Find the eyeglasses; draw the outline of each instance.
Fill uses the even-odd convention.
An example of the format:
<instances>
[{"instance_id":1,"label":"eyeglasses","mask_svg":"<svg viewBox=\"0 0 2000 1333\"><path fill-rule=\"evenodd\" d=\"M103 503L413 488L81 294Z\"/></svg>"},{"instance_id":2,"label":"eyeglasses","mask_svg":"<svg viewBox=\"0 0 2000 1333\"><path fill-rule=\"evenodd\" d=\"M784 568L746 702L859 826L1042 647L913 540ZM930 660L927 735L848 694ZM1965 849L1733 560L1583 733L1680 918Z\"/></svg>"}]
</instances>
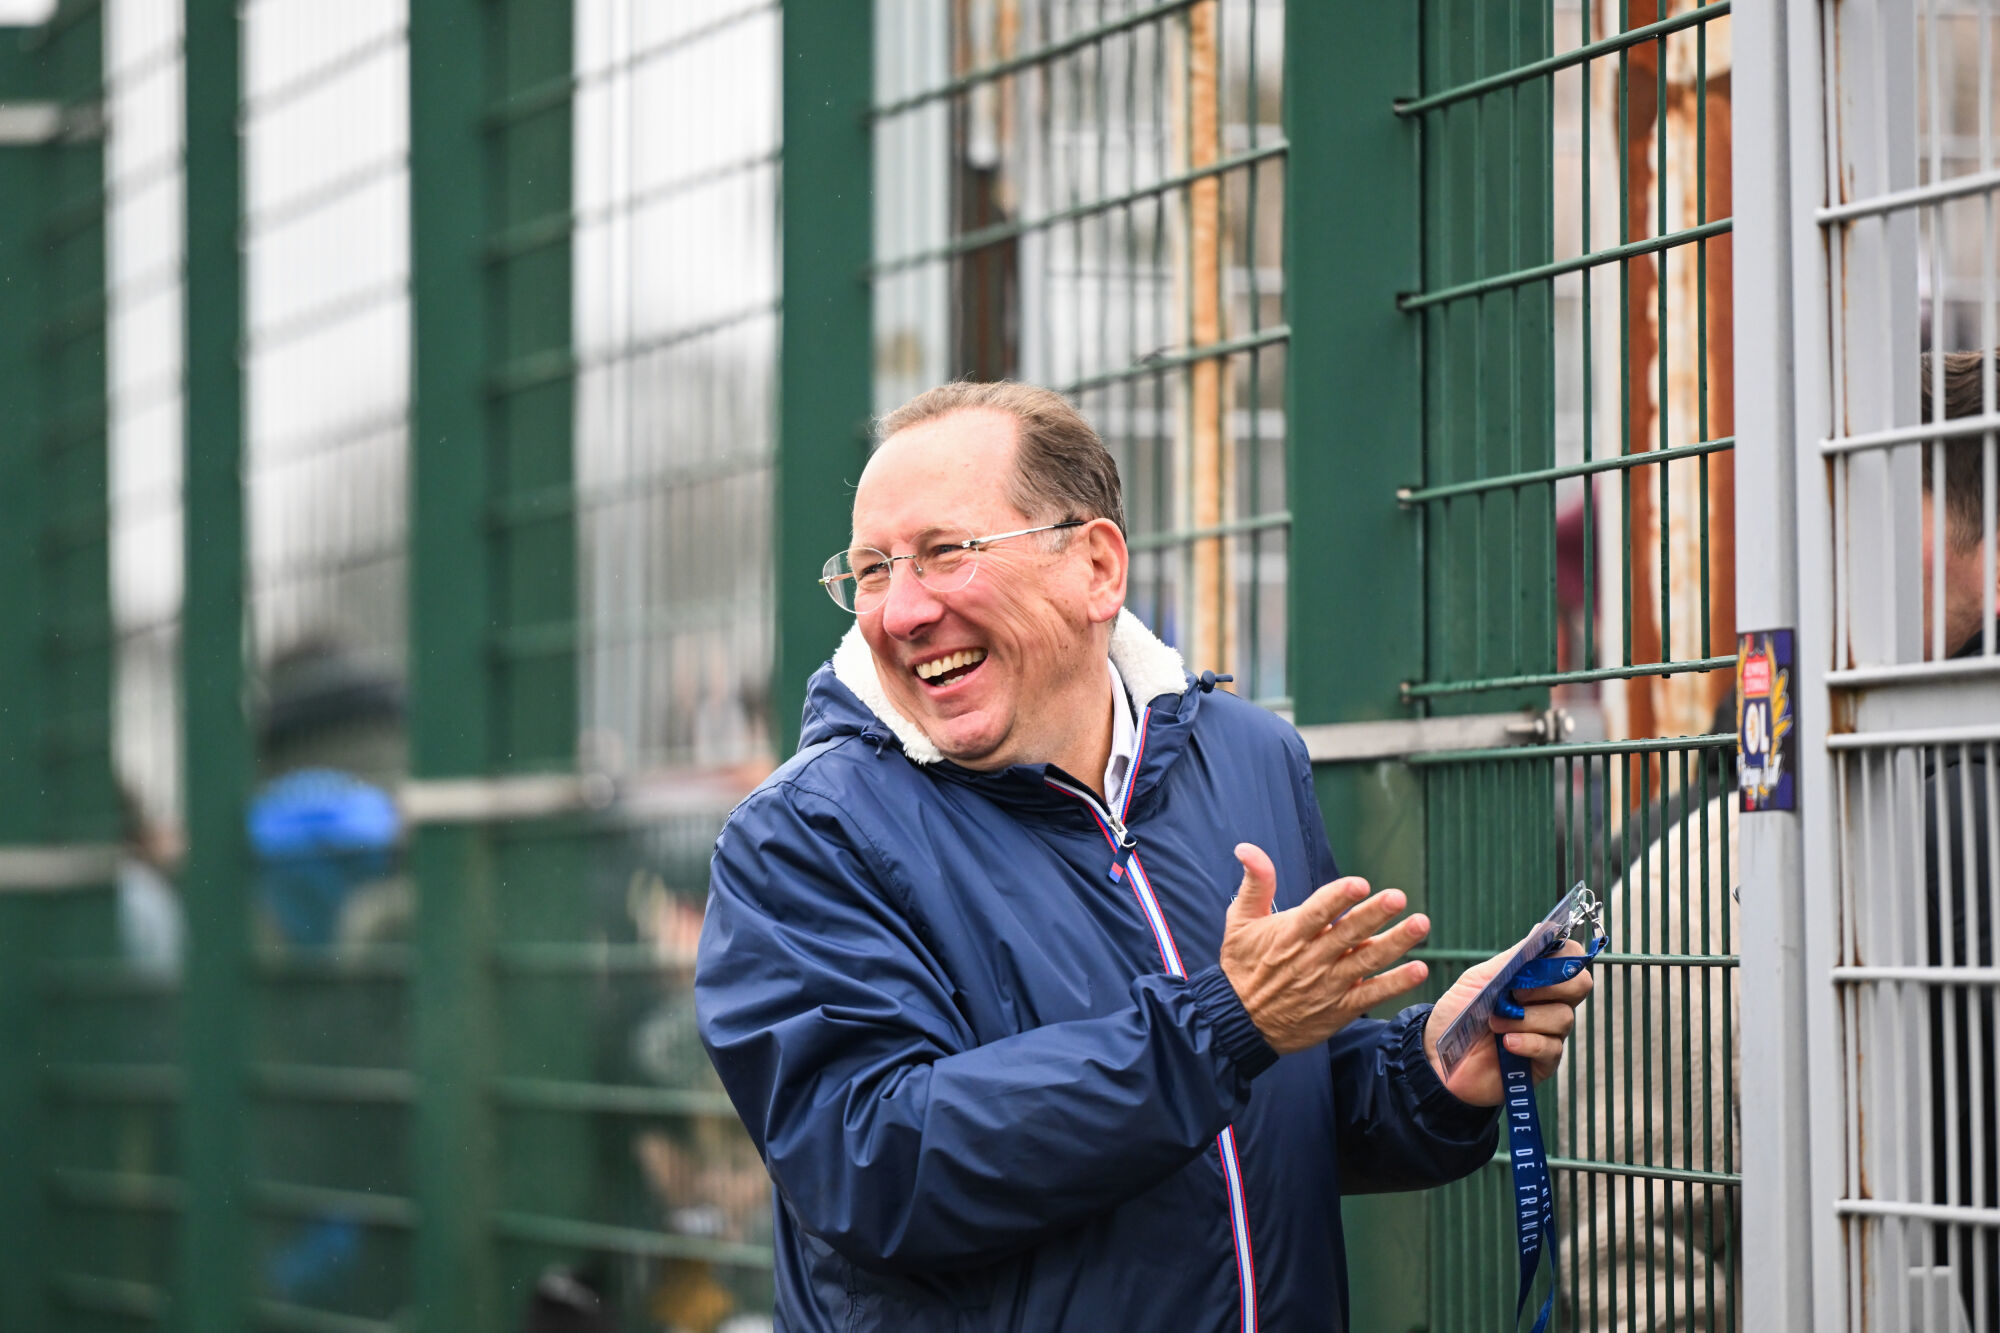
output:
<instances>
[{"instance_id":1,"label":"eyeglasses","mask_svg":"<svg viewBox=\"0 0 2000 1333\"><path fill-rule=\"evenodd\" d=\"M1041 526L976 538L955 530L932 531L921 538L918 550L896 557L872 548L856 547L835 554L825 562L820 581L837 605L856 615L870 613L881 605L889 593L895 562L908 560L916 577L934 592L950 592L967 586L976 572L979 552L996 543L1027 535L1079 527L1090 520L1078 518Z\"/></svg>"}]
</instances>

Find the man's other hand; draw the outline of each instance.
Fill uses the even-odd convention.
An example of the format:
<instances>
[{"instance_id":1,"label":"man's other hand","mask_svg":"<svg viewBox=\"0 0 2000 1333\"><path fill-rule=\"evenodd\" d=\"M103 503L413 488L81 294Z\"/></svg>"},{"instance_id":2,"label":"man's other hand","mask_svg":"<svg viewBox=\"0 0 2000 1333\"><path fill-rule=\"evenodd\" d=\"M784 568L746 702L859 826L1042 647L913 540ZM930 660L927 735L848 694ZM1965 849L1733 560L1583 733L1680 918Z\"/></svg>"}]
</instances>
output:
<instances>
[{"instance_id":1,"label":"man's other hand","mask_svg":"<svg viewBox=\"0 0 2000 1333\"><path fill-rule=\"evenodd\" d=\"M1422 983L1428 966L1419 960L1392 966L1428 935L1429 920L1420 914L1390 926L1406 905L1406 895L1394 888L1370 896L1367 881L1349 876L1322 886L1294 909L1273 913L1276 873L1266 852L1244 842L1233 850L1246 873L1229 909L1221 949L1220 965L1254 1023L1272 1048L1282 1056L1322 1042L1373 1007Z\"/></svg>"},{"instance_id":2,"label":"man's other hand","mask_svg":"<svg viewBox=\"0 0 2000 1333\"><path fill-rule=\"evenodd\" d=\"M1477 1040L1448 1079L1437 1052L1438 1038L1458 1015L1497 973L1513 959L1514 948L1467 970L1437 1002L1427 1020L1423 1049L1439 1077L1458 1099L1471 1105L1498 1106L1503 1098L1503 1085L1494 1042ZM1588 970L1555 986L1515 992L1513 998L1525 1010L1523 1018L1511 1019L1495 1014L1488 1020L1491 1031L1502 1035L1510 1052L1529 1059L1536 1083L1554 1074L1575 1021L1575 1007L1589 995L1594 981ZM1582 944L1572 939L1556 952L1562 956L1577 956L1585 952Z\"/></svg>"}]
</instances>

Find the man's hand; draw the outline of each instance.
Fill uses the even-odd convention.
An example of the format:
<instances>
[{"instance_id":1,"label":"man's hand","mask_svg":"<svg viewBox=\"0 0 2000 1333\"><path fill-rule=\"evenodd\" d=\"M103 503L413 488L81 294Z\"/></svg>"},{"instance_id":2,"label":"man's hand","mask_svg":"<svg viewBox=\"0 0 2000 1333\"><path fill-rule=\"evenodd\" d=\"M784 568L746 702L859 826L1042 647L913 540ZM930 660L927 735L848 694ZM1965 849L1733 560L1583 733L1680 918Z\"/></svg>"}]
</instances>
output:
<instances>
[{"instance_id":1,"label":"man's hand","mask_svg":"<svg viewBox=\"0 0 2000 1333\"><path fill-rule=\"evenodd\" d=\"M1296 908L1274 914L1275 870L1266 852L1245 842L1234 849L1246 873L1228 913L1221 949L1221 967L1256 1026L1277 1054L1284 1055L1321 1043L1372 1007L1423 982L1428 966L1419 960L1391 966L1428 935L1429 920L1421 914L1382 930L1407 905L1405 896L1394 888L1368 897L1369 885L1361 878L1347 877L1322 886Z\"/></svg>"},{"instance_id":2,"label":"man's hand","mask_svg":"<svg viewBox=\"0 0 2000 1333\"><path fill-rule=\"evenodd\" d=\"M1437 1053L1438 1038L1453 1020L1512 959L1513 948L1466 971L1435 1005L1426 1023L1423 1049L1445 1087L1464 1103L1486 1106L1499 1105L1503 1098L1503 1086L1495 1043L1477 1040L1448 1079ZM1536 1083L1554 1074L1575 1021L1575 1007L1589 995L1594 981L1590 972L1583 971L1574 978L1551 987L1516 992L1512 998L1526 1011L1521 1019L1507 1019L1496 1013L1489 1020L1490 1030L1503 1035L1509 1051L1529 1059ZM1557 952L1561 956L1582 955L1584 945L1572 939Z\"/></svg>"}]
</instances>

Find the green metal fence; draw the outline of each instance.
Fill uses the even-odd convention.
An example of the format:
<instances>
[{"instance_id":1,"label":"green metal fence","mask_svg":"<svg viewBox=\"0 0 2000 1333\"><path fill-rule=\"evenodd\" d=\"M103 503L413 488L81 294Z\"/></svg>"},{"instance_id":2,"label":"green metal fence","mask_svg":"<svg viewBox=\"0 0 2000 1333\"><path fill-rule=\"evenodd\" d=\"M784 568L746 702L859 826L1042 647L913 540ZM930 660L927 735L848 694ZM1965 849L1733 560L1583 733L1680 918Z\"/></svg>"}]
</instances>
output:
<instances>
[{"instance_id":1,"label":"green metal fence","mask_svg":"<svg viewBox=\"0 0 2000 1333\"><path fill-rule=\"evenodd\" d=\"M1727 298L1727 136L1708 82L1712 51L1727 74L1728 4L1599 7L1516 9L1442 3L1426 8L1419 94L1396 109L1418 128L1424 237L1421 285L1397 301L1421 326L1424 446L1421 480L1399 496L1421 516L1426 617L1424 670L1402 692L1437 715L1547 706L1547 746L1423 756L1426 879L1440 979L1504 946L1574 879L1586 879L1606 900L1613 948L1564 1073L1546 1093L1567 1251L1559 1298L1564 1328L1736 1327L1737 1287L1732 903L1733 731L1706 721L1719 689L1697 674L1733 665L1732 566L1716 552L1733 534L1728 481L1728 312L1710 310L1712 290ZM1501 1162L1431 1204L1430 1325L1464 1327L1509 1300L1515 1284L1507 1167ZM1567 615L1557 565L1567 536L1583 614ZM1571 740L1567 727L1596 711L1603 722ZM1722 199L1711 200L1713 154L1721 155Z\"/></svg>"},{"instance_id":2,"label":"green metal fence","mask_svg":"<svg viewBox=\"0 0 2000 1333\"><path fill-rule=\"evenodd\" d=\"M489 0L347 4L77 0L39 28L0 33L0 101L47 109L44 129L0 149L0 589L21 633L0 637L0 1121L19 1129L0 1169L0 1322L8 1328L511 1329L552 1267L605 1293L625 1328L754 1329L770 1309L769 1185L695 1041L689 986L710 841L728 809L790 746L804 682L843 628L811 574L841 540L872 413L951 375L1022 376L1069 389L1118 455L1134 534L1133 607L1190 657L1301 724L1542 717L1541 744L1322 762L1321 799L1343 865L1408 889L1433 916L1438 979L1496 950L1576 876L1609 900L1615 945L1567 1070L1547 1094L1566 1230L1563 1328L1735 1327L1732 860L1727 741L1704 721L1729 654L1729 470L1727 128L1728 3L1338 6L1295 0L875 5L872 26L831 5ZM1500 1164L1429 1199L1349 1200L1357 1327L1457 1329L1500 1323L1513 1285L1508 1184ZM332 768L397 794L401 831L387 855L297 866L254 852L244 813L280 777Z\"/></svg>"},{"instance_id":3,"label":"green metal fence","mask_svg":"<svg viewBox=\"0 0 2000 1333\"><path fill-rule=\"evenodd\" d=\"M0 97L50 119L6 154L8 349L7 467L21 526L6 555L24 637L9 648L7 888L4 1095L16 1136L4 1166L7 1328L515 1328L550 1268L603 1293L623 1327L752 1328L769 1307L768 1184L694 1040L688 987L709 843L724 813L771 763L769 537L777 287L778 14L768 2L694 12L621 6L189 4L185 40L176 8L106 0L5 38ZM333 768L397 795L403 831L392 848L291 864L245 843L245 811L280 778ZM695 277L758 303L733 323L686 295Z\"/></svg>"},{"instance_id":4,"label":"green metal fence","mask_svg":"<svg viewBox=\"0 0 2000 1333\"><path fill-rule=\"evenodd\" d=\"M957 16L926 3L882 4L877 14L875 295L876 405L881 410L952 376L1030 379L1068 392L1093 421L1120 464L1134 556L1130 607L1202 666L1237 675L1239 691L1283 707L1287 698L1285 415L1286 343L1282 204L1287 146L1281 116L1285 6L1265 0L1159 4L996 5Z\"/></svg>"}]
</instances>

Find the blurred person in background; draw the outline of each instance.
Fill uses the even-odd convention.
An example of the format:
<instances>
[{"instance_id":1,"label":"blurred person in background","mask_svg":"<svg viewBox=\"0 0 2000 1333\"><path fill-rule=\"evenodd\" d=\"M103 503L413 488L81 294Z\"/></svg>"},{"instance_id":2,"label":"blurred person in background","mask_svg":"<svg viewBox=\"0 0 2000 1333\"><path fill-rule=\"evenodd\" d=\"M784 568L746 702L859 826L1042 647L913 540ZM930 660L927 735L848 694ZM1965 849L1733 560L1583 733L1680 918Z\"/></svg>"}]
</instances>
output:
<instances>
[{"instance_id":1,"label":"blurred person in background","mask_svg":"<svg viewBox=\"0 0 2000 1333\"><path fill-rule=\"evenodd\" d=\"M406 726L402 681L332 636L313 636L274 656L262 674L262 706L256 719L258 787L245 818L256 871L260 949L269 954L329 954L406 939L412 913L412 891L401 864L402 821L392 793L403 776ZM396 987L344 983L336 972L329 983L291 985L266 1012L265 1041L276 1047L267 1058L359 1068L403 1068L403 997ZM314 1305L365 1294L364 1304L390 1301L399 1277L370 1249L360 1221L336 1210L279 1227L262 1263L263 1287L280 1300ZM394 1190L384 1166L400 1150L379 1116L351 1107L277 1117L265 1139L272 1170L285 1180Z\"/></svg>"},{"instance_id":2,"label":"blurred person in background","mask_svg":"<svg viewBox=\"0 0 2000 1333\"><path fill-rule=\"evenodd\" d=\"M1931 966L1992 967L1995 906L1990 855L1989 769L1992 745L1927 747L1923 752L1926 958ZM1939 1202L2000 1204L2000 1109L1996 1108L1993 987L1959 985L1931 990L1930 1023L1932 1185ZM1949 659L1981 657L1992 593L1984 573L1987 507L1984 436L1972 435L1945 442L1941 505L1931 444L1922 445L1923 614L1925 655L1933 653L1936 585L1942 583L1942 648ZM2000 1228L1938 1229L1931 1261L1935 1269L1952 1269L1969 1328L2000 1328ZM1987 378L2000 370L1994 357L1976 351L1943 354L1940 368L1929 353L1922 358L1921 391L1924 421L1980 416L1985 412ZM1942 413L1932 399L1940 369L1943 389ZM1941 569L1933 541L1941 520L1943 529Z\"/></svg>"},{"instance_id":3,"label":"blurred person in background","mask_svg":"<svg viewBox=\"0 0 2000 1333\"><path fill-rule=\"evenodd\" d=\"M853 500L853 544L827 561L822 581L858 622L810 684L800 752L736 809L716 844L695 985L701 1037L772 1178L779 1324L794 1330L1347 1327L1341 1193L1431 1187L1491 1162L1502 1086L1496 1048L1483 1040L1445 1080L1435 1038L1507 958L1472 967L1441 1001L1382 1023L1361 1015L1423 980L1425 964L1400 960L1429 930L1422 916L1398 922L1404 895L1338 876L1301 740L1285 721L1185 672L1180 657L1123 610L1128 562L1118 472L1096 433L1060 395L1026 385L954 383L922 395L887 417ZM1590 977L1521 995L1526 1016L1492 1024L1542 1078L1553 1072Z\"/></svg>"},{"instance_id":4,"label":"blurred person in background","mask_svg":"<svg viewBox=\"0 0 2000 1333\"><path fill-rule=\"evenodd\" d=\"M116 885L116 916L121 952L140 974L163 981L178 979L182 961L185 932L183 907L169 876L181 853L175 838L163 824L149 817L136 793L121 780L118 787L122 830Z\"/></svg>"}]
</instances>

